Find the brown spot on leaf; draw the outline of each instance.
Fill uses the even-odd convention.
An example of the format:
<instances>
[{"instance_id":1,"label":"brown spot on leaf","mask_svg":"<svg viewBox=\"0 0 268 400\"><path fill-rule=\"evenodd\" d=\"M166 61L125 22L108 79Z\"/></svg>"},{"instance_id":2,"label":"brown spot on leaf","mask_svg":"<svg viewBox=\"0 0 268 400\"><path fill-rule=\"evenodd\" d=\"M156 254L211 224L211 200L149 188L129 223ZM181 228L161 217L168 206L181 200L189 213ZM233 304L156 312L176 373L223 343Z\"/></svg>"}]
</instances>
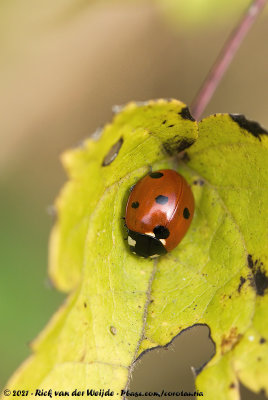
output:
<instances>
[{"instance_id":1,"label":"brown spot on leaf","mask_svg":"<svg viewBox=\"0 0 268 400\"><path fill-rule=\"evenodd\" d=\"M248 267L251 269L252 269L254 265L253 261L252 256L250 253L247 258L248 263Z\"/></svg>"},{"instance_id":2,"label":"brown spot on leaf","mask_svg":"<svg viewBox=\"0 0 268 400\"><path fill-rule=\"evenodd\" d=\"M189 108L187 107L185 107L177 114L181 115L182 118L185 119L195 122L195 120L190 113Z\"/></svg>"},{"instance_id":3,"label":"brown spot on leaf","mask_svg":"<svg viewBox=\"0 0 268 400\"><path fill-rule=\"evenodd\" d=\"M258 269L254 274L254 279L256 290L257 295L262 296L264 296L265 292L268 287L268 279L265 272L260 269Z\"/></svg>"},{"instance_id":4,"label":"brown spot on leaf","mask_svg":"<svg viewBox=\"0 0 268 400\"><path fill-rule=\"evenodd\" d=\"M253 121L247 120L244 115L236 114L230 114L230 116L234 122L236 122L239 126L239 127L253 135L254 137L258 138L259 141L261 141L261 135L267 135L268 133L265 129L260 126L257 122Z\"/></svg>"},{"instance_id":5,"label":"brown spot on leaf","mask_svg":"<svg viewBox=\"0 0 268 400\"><path fill-rule=\"evenodd\" d=\"M181 138L183 137L177 135L163 143L163 147L165 152L169 155L171 156L176 153L179 153L189 147L194 143L194 139L188 138Z\"/></svg>"},{"instance_id":6,"label":"brown spot on leaf","mask_svg":"<svg viewBox=\"0 0 268 400\"><path fill-rule=\"evenodd\" d=\"M83 362L85 359L86 355L86 351L85 350L79 360L81 362Z\"/></svg>"},{"instance_id":7,"label":"brown spot on leaf","mask_svg":"<svg viewBox=\"0 0 268 400\"><path fill-rule=\"evenodd\" d=\"M232 382L229 386L230 389L236 388L234 387L236 386L234 382Z\"/></svg>"},{"instance_id":8,"label":"brown spot on leaf","mask_svg":"<svg viewBox=\"0 0 268 400\"><path fill-rule=\"evenodd\" d=\"M262 339L261 337L259 343L262 344L264 344L266 341L266 339L262 337Z\"/></svg>"},{"instance_id":9,"label":"brown spot on leaf","mask_svg":"<svg viewBox=\"0 0 268 400\"><path fill-rule=\"evenodd\" d=\"M110 326L110 332L114 335L118 334L117 333L117 330L114 326Z\"/></svg>"},{"instance_id":10,"label":"brown spot on leaf","mask_svg":"<svg viewBox=\"0 0 268 400\"><path fill-rule=\"evenodd\" d=\"M235 346L238 342L240 339L242 335L238 333L237 327L232 327L230 331L227 335L223 335L222 337L221 344L221 353L224 354L228 351L235 347Z\"/></svg>"},{"instance_id":11,"label":"brown spot on leaf","mask_svg":"<svg viewBox=\"0 0 268 400\"><path fill-rule=\"evenodd\" d=\"M240 282L238 288L238 292L240 293L242 287L246 281L246 280L242 275L240 278Z\"/></svg>"},{"instance_id":12,"label":"brown spot on leaf","mask_svg":"<svg viewBox=\"0 0 268 400\"><path fill-rule=\"evenodd\" d=\"M190 161L190 158L187 152L184 152L182 156L181 160L186 163Z\"/></svg>"},{"instance_id":13,"label":"brown spot on leaf","mask_svg":"<svg viewBox=\"0 0 268 400\"><path fill-rule=\"evenodd\" d=\"M195 185L203 186L205 184L204 180L200 179L196 179L198 180L194 180L193 183Z\"/></svg>"},{"instance_id":14,"label":"brown spot on leaf","mask_svg":"<svg viewBox=\"0 0 268 400\"><path fill-rule=\"evenodd\" d=\"M252 256L253 255L248 255L248 265L249 267L252 271L253 276L251 276L251 285L255 290L257 295L262 296L266 295L266 289L268 289L268 278L266 274L266 272L263 266L263 262L259 259L254 260Z\"/></svg>"}]
</instances>

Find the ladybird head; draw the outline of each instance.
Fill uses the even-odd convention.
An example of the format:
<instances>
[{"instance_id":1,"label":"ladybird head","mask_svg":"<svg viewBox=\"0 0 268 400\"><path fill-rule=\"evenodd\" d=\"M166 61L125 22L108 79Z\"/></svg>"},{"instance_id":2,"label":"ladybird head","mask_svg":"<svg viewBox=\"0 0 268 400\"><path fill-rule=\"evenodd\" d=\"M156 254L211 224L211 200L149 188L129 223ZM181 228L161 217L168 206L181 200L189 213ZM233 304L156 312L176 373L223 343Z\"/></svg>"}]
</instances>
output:
<instances>
[{"instance_id":1,"label":"ladybird head","mask_svg":"<svg viewBox=\"0 0 268 400\"><path fill-rule=\"evenodd\" d=\"M155 258L162 255L168 253L163 244L160 240L153 236L136 232L129 230L128 233L128 242L130 249L132 253L144 258Z\"/></svg>"}]
</instances>

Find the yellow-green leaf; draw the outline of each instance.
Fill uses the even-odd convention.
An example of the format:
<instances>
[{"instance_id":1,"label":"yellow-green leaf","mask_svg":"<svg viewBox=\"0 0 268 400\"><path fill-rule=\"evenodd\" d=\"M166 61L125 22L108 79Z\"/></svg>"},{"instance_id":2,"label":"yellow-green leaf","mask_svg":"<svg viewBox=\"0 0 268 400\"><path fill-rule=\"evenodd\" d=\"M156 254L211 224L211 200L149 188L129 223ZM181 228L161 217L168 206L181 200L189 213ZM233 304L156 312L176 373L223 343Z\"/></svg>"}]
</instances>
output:
<instances>
[{"instance_id":1,"label":"yellow-green leaf","mask_svg":"<svg viewBox=\"0 0 268 400\"><path fill-rule=\"evenodd\" d=\"M268 344L268 315L267 311L268 299L268 176L268 135L258 124L247 121L243 116L215 115L203 120L199 125L199 139L188 152L189 160L186 167L192 176L196 174L204 183L201 189L203 199L199 211L209 227L213 211L217 208L221 210L219 215L213 218L214 228L210 235L206 262L202 267L202 273L206 274L207 290L211 289L215 293L202 311L200 322L206 323L210 326L211 334L216 346L216 353L206 369L197 379L198 386L204 388L209 399L216 398L231 399L238 399L238 380L253 391L268 391ZM198 223L198 215L194 223Z\"/></svg>"},{"instance_id":2,"label":"yellow-green leaf","mask_svg":"<svg viewBox=\"0 0 268 400\"><path fill-rule=\"evenodd\" d=\"M160 100L138 106L133 103L124 108L103 131L99 138L88 139L81 148L67 152L62 158L70 178L57 200L58 220L51 237L50 254L50 274L58 289L71 292L68 299L33 345L33 355L12 378L7 387L33 391L38 388L68 391L105 388L113 390L118 398L127 384L135 360L145 350L169 343L178 333L195 324L208 324L215 347L215 356L197 378L198 389L204 392L207 399L239 399L239 380L254 391L268 390L267 381L267 316L268 210L268 135L255 123L250 123L240 116L214 115L199 122L199 135L197 139L197 126L185 105L175 100L169 101ZM181 243L175 250L158 260L143 260L131 255L124 240L126 232L122 219L130 187L151 169L156 170L162 168L177 169L190 183L195 197L196 209L191 228Z\"/></svg>"},{"instance_id":3,"label":"yellow-green leaf","mask_svg":"<svg viewBox=\"0 0 268 400\"><path fill-rule=\"evenodd\" d=\"M191 26L191 28L195 25L199 26L209 23L210 26L222 24L226 25L228 19L239 16L243 13L250 4L250 0L237 0L235 3L230 0L219 0L216 2L212 0L186 1L168 0L156 0L160 6L174 23L174 27L177 29L187 25Z\"/></svg>"},{"instance_id":4,"label":"yellow-green leaf","mask_svg":"<svg viewBox=\"0 0 268 400\"><path fill-rule=\"evenodd\" d=\"M95 388L110 388L118 394L126 385L132 364L138 354L140 343L143 338L151 285L157 265L151 261L138 259L129 252L125 240L126 232L122 219L127 198L131 186L161 160L164 166L172 165L173 161L165 161L175 152L181 151L194 142L197 136L197 124L191 118L188 110L182 102L161 100L138 106L133 103L124 108L122 112L116 115L112 124L106 126L100 137L87 140L82 147L64 154L63 162L70 178L56 202L58 213L58 221L52 232L50 250L50 274L53 281L59 289L73 292L68 301L51 321L45 330L33 344L34 354L14 376L8 386L23 389L28 389L32 392L37 388L64 390L84 389L89 386Z\"/></svg>"}]
</instances>

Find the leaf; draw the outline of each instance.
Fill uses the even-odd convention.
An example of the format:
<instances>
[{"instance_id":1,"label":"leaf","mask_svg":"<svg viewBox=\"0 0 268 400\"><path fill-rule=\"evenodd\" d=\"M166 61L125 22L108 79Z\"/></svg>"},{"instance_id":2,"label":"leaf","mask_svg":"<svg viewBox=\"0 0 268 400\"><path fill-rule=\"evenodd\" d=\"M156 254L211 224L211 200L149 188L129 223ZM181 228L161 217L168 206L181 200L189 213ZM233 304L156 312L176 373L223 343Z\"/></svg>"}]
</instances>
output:
<instances>
[{"instance_id":1,"label":"leaf","mask_svg":"<svg viewBox=\"0 0 268 400\"><path fill-rule=\"evenodd\" d=\"M55 284L59 289L73 292L66 303L52 319L45 330L33 344L34 355L21 368L8 384L7 388L29 389L32 393L37 388L73 391L76 388L81 390L89 386L93 388L110 388L118 393L125 387L130 373L129 369L136 357L140 342L143 337L150 294L150 287L156 268L154 262L135 258L128 250L124 238L126 234L122 219L129 189L139 178L147 173L155 162L162 159L163 166L171 165L172 161L164 161L176 151L182 150L194 142L197 136L197 124L192 119L185 105L175 100L169 102L161 100L156 102L150 102L139 107L133 103L124 108L104 130L98 140L90 139L85 142L83 147L64 153L63 161L70 179L63 189L56 203L58 214L58 221L52 232L50 250L50 274Z\"/></svg>"},{"instance_id":2,"label":"leaf","mask_svg":"<svg viewBox=\"0 0 268 400\"><path fill-rule=\"evenodd\" d=\"M268 135L258 124L248 121L242 116L215 115L205 119L199 125L199 139L188 153L189 159L187 166L193 175L198 170L198 178L205 182L201 189L202 206L200 211L206 220L211 221L211 209L220 208L221 212L213 222L215 226L208 254L207 263L203 269L203 273L207 273L207 286L217 286L213 296L204 310L200 321L208 324L211 329L211 334L216 346L216 354L202 374L197 378L197 386L206 388L207 399L215 397L229 399L239 398L238 393L239 388L238 379L247 387L256 392L264 389L268 394L268 347L267 343L268 335L267 295L268 281L268 208Z\"/></svg>"},{"instance_id":3,"label":"leaf","mask_svg":"<svg viewBox=\"0 0 268 400\"><path fill-rule=\"evenodd\" d=\"M110 388L117 395L126 385L136 359L143 351L169 343L178 333L196 324L208 324L215 347L215 355L197 378L197 386L208 399L239 399L239 380L254 391L268 390L267 383L267 275L268 249L267 245L268 163L268 135L258 124L249 122L241 116L215 115L200 121L198 140L196 125L184 104L174 100L168 102L161 100L138 106L131 103L117 115L112 124L107 126L99 139L85 141L84 147L66 153L62 159L70 177L57 201L58 221L52 233L50 251L50 274L59 289L72 292L68 300L33 345L34 354L8 383L7 388L52 388L70 391L91 388ZM192 187L195 197L196 209L191 228L179 246L173 251L157 261L139 259L130 254L123 239L125 231L121 221L130 187L149 171L149 165L155 170L162 168L174 168L184 175ZM184 150L183 156L177 154Z\"/></svg>"},{"instance_id":4,"label":"leaf","mask_svg":"<svg viewBox=\"0 0 268 400\"><path fill-rule=\"evenodd\" d=\"M173 24L176 29L184 27L190 27L204 25L209 23L209 26L219 26L220 23L226 26L226 22L230 21L230 18L239 17L250 4L250 0L237 0L235 3L230 0L221 0L216 2L212 0L191 1L185 2L174 0L155 0L159 5Z\"/></svg>"}]
</instances>

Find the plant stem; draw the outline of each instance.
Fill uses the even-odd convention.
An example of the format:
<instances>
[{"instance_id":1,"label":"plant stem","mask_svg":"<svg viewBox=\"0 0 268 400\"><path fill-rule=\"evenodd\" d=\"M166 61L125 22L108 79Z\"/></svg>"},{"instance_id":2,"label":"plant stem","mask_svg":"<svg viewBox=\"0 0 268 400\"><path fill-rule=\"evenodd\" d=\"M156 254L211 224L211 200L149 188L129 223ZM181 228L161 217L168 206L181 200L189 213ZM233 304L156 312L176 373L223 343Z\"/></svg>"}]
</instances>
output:
<instances>
[{"instance_id":1,"label":"plant stem","mask_svg":"<svg viewBox=\"0 0 268 400\"><path fill-rule=\"evenodd\" d=\"M196 96L191 106L191 112L194 118L197 120L199 119L214 93L221 80L247 33L266 4L267 0L253 0L251 4L228 39L204 82Z\"/></svg>"}]
</instances>

